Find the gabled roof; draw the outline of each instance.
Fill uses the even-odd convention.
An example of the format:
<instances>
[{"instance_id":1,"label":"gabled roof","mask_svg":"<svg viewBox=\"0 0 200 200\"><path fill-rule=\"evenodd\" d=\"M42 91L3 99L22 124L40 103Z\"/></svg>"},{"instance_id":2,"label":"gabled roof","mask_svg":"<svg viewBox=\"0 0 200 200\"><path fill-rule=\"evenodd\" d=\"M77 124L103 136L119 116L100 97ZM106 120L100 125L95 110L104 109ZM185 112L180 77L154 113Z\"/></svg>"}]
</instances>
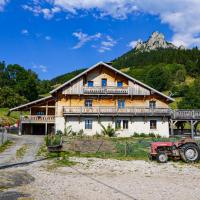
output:
<instances>
[{"instance_id":1,"label":"gabled roof","mask_svg":"<svg viewBox=\"0 0 200 200\"><path fill-rule=\"evenodd\" d=\"M18 110L24 108L28 108L30 106L44 101L53 99L53 97L52 96L48 96L43 98L27 103L28 104L24 104L20 106L10 109L10 112Z\"/></svg>"},{"instance_id":2,"label":"gabled roof","mask_svg":"<svg viewBox=\"0 0 200 200\"><path fill-rule=\"evenodd\" d=\"M73 81L79 78L90 71L99 66L102 65L112 70L134 82L144 87L145 88L149 89L150 91L154 91L153 92L158 94L171 101L175 101L174 99L166 95L151 87L139 81L128 75L113 67L103 62L100 62L96 64L84 71L78 75L66 82L60 86L51 91L50 94L52 94L63 88Z\"/></svg>"}]
</instances>

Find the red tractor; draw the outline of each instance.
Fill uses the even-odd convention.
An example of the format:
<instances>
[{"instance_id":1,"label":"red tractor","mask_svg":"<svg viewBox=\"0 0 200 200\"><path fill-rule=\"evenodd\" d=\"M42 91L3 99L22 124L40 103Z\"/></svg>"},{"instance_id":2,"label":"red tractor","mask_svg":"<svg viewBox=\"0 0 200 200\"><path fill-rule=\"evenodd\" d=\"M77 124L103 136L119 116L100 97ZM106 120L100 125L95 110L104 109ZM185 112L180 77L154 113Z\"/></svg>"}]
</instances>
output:
<instances>
[{"instance_id":1,"label":"red tractor","mask_svg":"<svg viewBox=\"0 0 200 200\"><path fill-rule=\"evenodd\" d=\"M175 142L155 142L151 143L151 146L150 159L156 159L158 162L163 163L167 162L169 158L173 159L174 160L180 160L180 159L186 162L195 162L199 161L200 157L200 149L196 141L193 140L188 138L189 139L183 139L179 141Z\"/></svg>"}]
</instances>

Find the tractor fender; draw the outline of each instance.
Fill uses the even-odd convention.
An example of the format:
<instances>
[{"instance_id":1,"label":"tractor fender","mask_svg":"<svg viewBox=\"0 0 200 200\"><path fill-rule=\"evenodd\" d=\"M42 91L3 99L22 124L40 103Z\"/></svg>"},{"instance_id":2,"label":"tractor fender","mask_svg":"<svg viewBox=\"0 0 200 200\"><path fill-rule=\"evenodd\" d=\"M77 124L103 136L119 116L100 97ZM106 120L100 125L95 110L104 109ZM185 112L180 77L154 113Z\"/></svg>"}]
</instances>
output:
<instances>
[{"instance_id":1,"label":"tractor fender","mask_svg":"<svg viewBox=\"0 0 200 200\"><path fill-rule=\"evenodd\" d=\"M195 142L188 142L181 144L177 147L180 148L181 148L185 145L188 144L188 145L192 144L198 146L196 147L200 148L198 144Z\"/></svg>"}]
</instances>

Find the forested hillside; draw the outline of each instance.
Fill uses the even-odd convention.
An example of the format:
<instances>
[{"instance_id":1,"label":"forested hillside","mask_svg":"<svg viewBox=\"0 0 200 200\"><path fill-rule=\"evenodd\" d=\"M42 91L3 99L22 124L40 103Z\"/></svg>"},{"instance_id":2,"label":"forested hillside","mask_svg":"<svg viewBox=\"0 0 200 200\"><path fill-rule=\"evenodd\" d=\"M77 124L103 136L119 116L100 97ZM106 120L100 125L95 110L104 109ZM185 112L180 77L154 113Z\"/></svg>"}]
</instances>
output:
<instances>
[{"instance_id":1,"label":"forested hillside","mask_svg":"<svg viewBox=\"0 0 200 200\"><path fill-rule=\"evenodd\" d=\"M50 89L50 85L49 81L43 81L39 80L37 74L31 70L27 70L17 64L12 65L8 65L7 66L5 62L0 62L0 107L13 107L36 99L39 98L39 95L48 92Z\"/></svg>"},{"instance_id":2,"label":"forested hillside","mask_svg":"<svg viewBox=\"0 0 200 200\"><path fill-rule=\"evenodd\" d=\"M191 50L171 49L160 49L147 52L141 52L132 50L113 61L113 66L120 70L137 79L150 85L160 91L177 99L178 104L173 104L174 107L183 108L200 108L200 51L196 48ZM51 80L39 80L37 74L31 70L27 70L19 65L6 65L5 62L0 62L0 90L1 94L0 99L0 107L13 107L39 98L45 95L55 87L67 81L82 72L84 69L77 70L57 77Z\"/></svg>"},{"instance_id":3,"label":"forested hillside","mask_svg":"<svg viewBox=\"0 0 200 200\"><path fill-rule=\"evenodd\" d=\"M137 79L150 85L160 91L164 92L168 95L170 95L175 98L180 97L176 100L180 101L177 106L180 108L200 108L200 51L196 48L190 50L174 49L162 49L154 50L147 52L140 52L132 50L118 58L113 61L113 66L121 70Z\"/></svg>"},{"instance_id":4,"label":"forested hillside","mask_svg":"<svg viewBox=\"0 0 200 200\"><path fill-rule=\"evenodd\" d=\"M11 108L37 99L49 94L48 93L57 85L59 85L72 78L83 71L84 69L74 71L55 78L51 80L41 80L39 79L37 74L31 70L27 70L21 66L17 64L12 64L14 65L8 64L7 66L5 62L0 62L0 108Z\"/></svg>"}]
</instances>

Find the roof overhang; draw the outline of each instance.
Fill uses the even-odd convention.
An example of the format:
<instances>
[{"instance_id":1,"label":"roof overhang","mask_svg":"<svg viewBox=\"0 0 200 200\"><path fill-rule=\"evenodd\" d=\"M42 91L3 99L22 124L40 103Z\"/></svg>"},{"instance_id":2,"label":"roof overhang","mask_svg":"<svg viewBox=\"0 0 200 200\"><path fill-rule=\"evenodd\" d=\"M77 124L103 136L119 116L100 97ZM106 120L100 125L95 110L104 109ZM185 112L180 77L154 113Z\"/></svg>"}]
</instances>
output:
<instances>
[{"instance_id":1,"label":"roof overhang","mask_svg":"<svg viewBox=\"0 0 200 200\"><path fill-rule=\"evenodd\" d=\"M20 106L10 109L10 112L14 111L25 110L34 105L40 103L51 100L53 100L53 97L52 96L48 96L43 98L27 103L28 104L24 104Z\"/></svg>"}]
</instances>

